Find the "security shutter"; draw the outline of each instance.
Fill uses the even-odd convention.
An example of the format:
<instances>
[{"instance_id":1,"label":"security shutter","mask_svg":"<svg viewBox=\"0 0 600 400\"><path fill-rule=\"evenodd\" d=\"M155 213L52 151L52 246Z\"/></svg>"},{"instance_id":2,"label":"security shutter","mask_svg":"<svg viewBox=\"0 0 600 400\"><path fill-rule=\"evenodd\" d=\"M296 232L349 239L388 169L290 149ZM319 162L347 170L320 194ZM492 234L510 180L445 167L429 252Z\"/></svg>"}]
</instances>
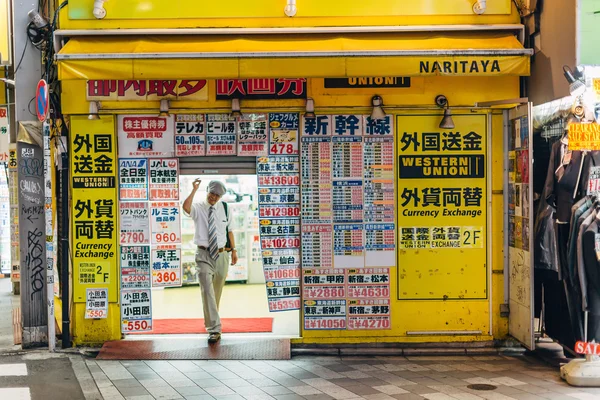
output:
<instances>
[{"instance_id":1,"label":"security shutter","mask_svg":"<svg viewBox=\"0 0 600 400\"><path fill-rule=\"evenodd\" d=\"M179 157L180 175L229 175L246 174L251 175L256 174L256 157L224 156L207 156L203 157Z\"/></svg>"}]
</instances>

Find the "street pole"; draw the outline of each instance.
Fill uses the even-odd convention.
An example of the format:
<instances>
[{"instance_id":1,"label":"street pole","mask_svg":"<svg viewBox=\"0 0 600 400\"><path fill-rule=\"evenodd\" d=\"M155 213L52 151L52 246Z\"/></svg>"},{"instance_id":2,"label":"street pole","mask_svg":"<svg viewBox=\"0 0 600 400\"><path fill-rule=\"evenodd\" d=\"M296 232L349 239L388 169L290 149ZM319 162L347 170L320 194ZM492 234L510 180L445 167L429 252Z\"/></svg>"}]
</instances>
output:
<instances>
[{"instance_id":1,"label":"street pole","mask_svg":"<svg viewBox=\"0 0 600 400\"><path fill-rule=\"evenodd\" d=\"M69 280L69 190L68 179L69 179L68 164L69 160L67 150L64 146L61 153L61 166L60 170L61 186L61 210L62 214L61 223L62 227L60 240L61 242L61 277L60 282L62 290L62 349L71 348L70 327L70 309ZM63 137L58 138L63 140Z\"/></svg>"}]
</instances>

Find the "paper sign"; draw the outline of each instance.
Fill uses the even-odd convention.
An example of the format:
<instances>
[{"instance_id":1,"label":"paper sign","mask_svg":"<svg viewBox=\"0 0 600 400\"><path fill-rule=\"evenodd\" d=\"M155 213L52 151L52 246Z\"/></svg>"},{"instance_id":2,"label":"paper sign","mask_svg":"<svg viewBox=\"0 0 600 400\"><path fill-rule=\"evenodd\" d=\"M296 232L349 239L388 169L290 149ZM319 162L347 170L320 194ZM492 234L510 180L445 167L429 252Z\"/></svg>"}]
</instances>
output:
<instances>
[{"instance_id":1,"label":"paper sign","mask_svg":"<svg viewBox=\"0 0 600 400\"><path fill-rule=\"evenodd\" d=\"M85 319L103 319L107 318L108 310L108 288L86 288L86 304Z\"/></svg>"},{"instance_id":2,"label":"paper sign","mask_svg":"<svg viewBox=\"0 0 600 400\"><path fill-rule=\"evenodd\" d=\"M118 115L118 131L119 157L144 157L148 158L163 157L172 157L174 153L174 116L162 117L147 115Z\"/></svg>"},{"instance_id":3,"label":"paper sign","mask_svg":"<svg viewBox=\"0 0 600 400\"><path fill-rule=\"evenodd\" d=\"M121 289L133 289L150 288L151 286L150 259L150 246L121 246Z\"/></svg>"},{"instance_id":4,"label":"paper sign","mask_svg":"<svg viewBox=\"0 0 600 400\"><path fill-rule=\"evenodd\" d=\"M268 118L266 114L244 114L238 123L238 156L264 156L268 154Z\"/></svg>"},{"instance_id":5,"label":"paper sign","mask_svg":"<svg viewBox=\"0 0 600 400\"><path fill-rule=\"evenodd\" d=\"M208 114L206 117L207 146L206 155L217 156L232 155L236 155L237 149L236 145L237 141L236 132L237 134L237 124L234 117L232 117L228 114Z\"/></svg>"},{"instance_id":6,"label":"paper sign","mask_svg":"<svg viewBox=\"0 0 600 400\"><path fill-rule=\"evenodd\" d=\"M179 164L178 159L174 158L172 159L153 159L149 160L150 188L150 201L179 200Z\"/></svg>"},{"instance_id":7,"label":"paper sign","mask_svg":"<svg viewBox=\"0 0 600 400\"><path fill-rule=\"evenodd\" d=\"M149 207L147 202L122 202L119 204L120 214L120 244L150 244L150 216Z\"/></svg>"},{"instance_id":8,"label":"paper sign","mask_svg":"<svg viewBox=\"0 0 600 400\"><path fill-rule=\"evenodd\" d=\"M152 314L151 293L151 289L123 289L121 292L121 313L122 333L143 332L152 331Z\"/></svg>"},{"instance_id":9,"label":"paper sign","mask_svg":"<svg viewBox=\"0 0 600 400\"><path fill-rule=\"evenodd\" d=\"M175 151L177 157L196 156L204 156L206 153L206 133L205 114L177 114L175 117Z\"/></svg>"},{"instance_id":10,"label":"paper sign","mask_svg":"<svg viewBox=\"0 0 600 400\"><path fill-rule=\"evenodd\" d=\"M148 200L148 163L146 159L119 159L119 198L121 201L134 200Z\"/></svg>"},{"instance_id":11,"label":"paper sign","mask_svg":"<svg viewBox=\"0 0 600 400\"><path fill-rule=\"evenodd\" d=\"M173 245L165 246L159 246L152 249L152 287L174 287L182 285L181 252L180 247Z\"/></svg>"},{"instance_id":12,"label":"paper sign","mask_svg":"<svg viewBox=\"0 0 600 400\"><path fill-rule=\"evenodd\" d=\"M178 202L151 202L151 244L170 244L181 243L181 233L180 210Z\"/></svg>"}]
</instances>

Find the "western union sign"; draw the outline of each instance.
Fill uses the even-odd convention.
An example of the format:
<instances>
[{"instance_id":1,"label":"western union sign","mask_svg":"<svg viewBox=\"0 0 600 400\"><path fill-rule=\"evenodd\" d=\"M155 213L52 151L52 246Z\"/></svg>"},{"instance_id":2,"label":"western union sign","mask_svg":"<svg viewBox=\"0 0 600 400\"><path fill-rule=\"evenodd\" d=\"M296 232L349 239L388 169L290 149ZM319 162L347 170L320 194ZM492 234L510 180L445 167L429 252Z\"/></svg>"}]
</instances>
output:
<instances>
[{"instance_id":1,"label":"western union sign","mask_svg":"<svg viewBox=\"0 0 600 400\"><path fill-rule=\"evenodd\" d=\"M361 77L339 78L324 78L324 88L404 88L409 88L411 85L411 81L409 77L402 77L390 76L382 77L378 76L376 77L370 76L372 77Z\"/></svg>"},{"instance_id":2,"label":"western union sign","mask_svg":"<svg viewBox=\"0 0 600 400\"><path fill-rule=\"evenodd\" d=\"M454 178L484 178L484 164L485 160L483 155L446 155L424 156L399 156L399 179Z\"/></svg>"}]
</instances>

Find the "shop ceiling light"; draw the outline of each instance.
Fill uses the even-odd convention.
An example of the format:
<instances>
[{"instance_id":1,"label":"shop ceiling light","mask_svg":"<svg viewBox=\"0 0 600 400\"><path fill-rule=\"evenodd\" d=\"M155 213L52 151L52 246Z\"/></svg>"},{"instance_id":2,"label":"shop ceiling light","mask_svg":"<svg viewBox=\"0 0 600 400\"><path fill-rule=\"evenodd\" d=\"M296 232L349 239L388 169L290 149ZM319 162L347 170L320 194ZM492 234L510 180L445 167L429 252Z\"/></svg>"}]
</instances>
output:
<instances>
[{"instance_id":1,"label":"shop ceiling light","mask_svg":"<svg viewBox=\"0 0 600 400\"><path fill-rule=\"evenodd\" d=\"M311 98L307 98L306 103L306 111L303 118L312 119L316 118L315 112L314 100Z\"/></svg>"},{"instance_id":2,"label":"shop ceiling light","mask_svg":"<svg viewBox=\"0 0 600 400\"><path fill-rule=\"evenodd\" d=\"M444 108L444 115L439 125L439 128L444 129L454 129L455 125L452 118L452 113L449 107L449 103L445 95L439 95L435 97L435 102L438 107Z\"/></svg>"},{"instance_id":3,"label":"shop ceiling light","mask_svg":"<svg viewBox=\"0 0 600 400\"><path fill-rule=\"evenodd\" d=\"M586 87L584 82L580 78L580 74L578 69L577 73L578 77L576 77L572 70L565 64L563 67L563 72L566 79L569 84L569 91L572 96L578 97L582 95L586 91Z\"/></svg>"},{"instance_id":4,"label":"shop ceiling light","mask_svg":"<svg viewBox=\"0 0 600 400\"><path fill-rule=\"evenodd\" d=\"M91 120L99 120L100 118L99 114L99 110L101 106L101 103L96 101L91 101L89 104L89 112L88 119Z\"/></svg>"},{"instance_id":5,"label":"shop ceiling light","mask_svg":"<svg viewBox=\"0 0 600 400\"><path fill-rule=\"evenodd\" d=\"M371 115L371 119L374 120L381 120L386 118L386 114L383 108L383 101L381 96L376 95L372 97L372 103L373 109Z\"/></svg>"},{"instance_id":6,"label":"shop ceiling light","mask_svg":"<svg viewBox=\"0 0 600 400\"><path fill-rule=\"evenodd\" d=\"M239 98L236 98L232 99L232 107L231 116L234 117L238 118L242 116L240 103L240 99Z\"/></svg>"},{"instance_id":7,"label":"shop ceiling light","mask_svg":"<svg viewBox=\"0 0 600 400\"><path fill-rule=\"evenodd\" d=\"M164 99L160 101L160 108L159 117L169 117L169 110L170 104L169 100Z\"/></svg>"}]
</instances>

